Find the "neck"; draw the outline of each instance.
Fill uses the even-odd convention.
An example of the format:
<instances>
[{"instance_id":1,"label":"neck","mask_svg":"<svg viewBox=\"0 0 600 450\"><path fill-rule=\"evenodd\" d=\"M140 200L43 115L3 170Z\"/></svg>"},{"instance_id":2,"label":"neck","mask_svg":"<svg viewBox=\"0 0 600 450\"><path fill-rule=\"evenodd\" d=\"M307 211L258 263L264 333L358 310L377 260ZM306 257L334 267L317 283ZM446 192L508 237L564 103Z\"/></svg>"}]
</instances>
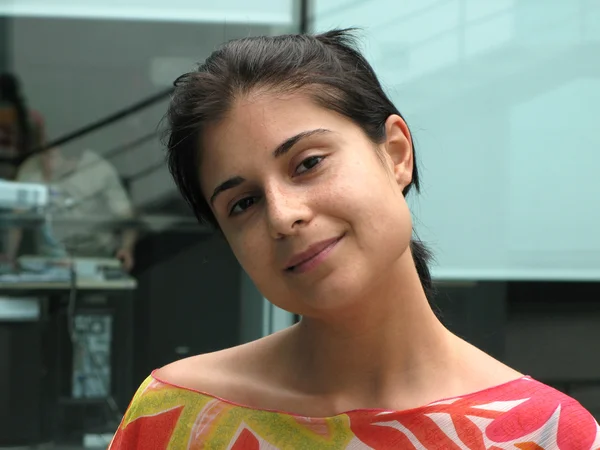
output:
<instances>
[{"instance_id":1,"label":"neck","mask_svg":"<svg viewBox=\"0 0 600 450\"><path fill-rule=\"evenodd\" d=\"M365 297L352 302L355 306L334 318L330 315L326 319L304 318L290 333L294 350L290 365L296 373L296 380L300 389L316 395L339 399L338 403L349 410L355 407L380 407L399 395L406 399L406 392L422 392L452 365L453 349L457 340L438 320L428 303L408 249L398 263ZM343 399L353 399L349 403Z\"/></svg>"}]
</instances>

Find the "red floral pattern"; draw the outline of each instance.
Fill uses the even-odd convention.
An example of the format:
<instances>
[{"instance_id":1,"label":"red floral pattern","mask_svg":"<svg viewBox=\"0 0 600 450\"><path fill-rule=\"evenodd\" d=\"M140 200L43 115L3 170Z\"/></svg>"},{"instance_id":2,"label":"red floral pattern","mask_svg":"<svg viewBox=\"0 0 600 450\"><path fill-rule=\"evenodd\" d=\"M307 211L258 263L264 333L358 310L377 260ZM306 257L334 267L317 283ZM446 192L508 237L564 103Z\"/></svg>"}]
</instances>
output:
<instances>
[{"instance_id":1,"label":"red floral pattern","mask_svg":"<svg viewBox=\"0 0 600 450\"><path fill-rule=\"evenodd\" d=\"M600 450L600 428L592 416L573 399L543 384L526 377L483 391L461 397L438 401L420 408L404 411L385 411L359 410L327 418L311 418L282 413L251 409L193 391L170 385L149 377L135 396L111 445L110 450L221 449L246 450L314 448L319 449L391 449L498 450L503 449L538 450Z\"/></svg>"}]
</instances>

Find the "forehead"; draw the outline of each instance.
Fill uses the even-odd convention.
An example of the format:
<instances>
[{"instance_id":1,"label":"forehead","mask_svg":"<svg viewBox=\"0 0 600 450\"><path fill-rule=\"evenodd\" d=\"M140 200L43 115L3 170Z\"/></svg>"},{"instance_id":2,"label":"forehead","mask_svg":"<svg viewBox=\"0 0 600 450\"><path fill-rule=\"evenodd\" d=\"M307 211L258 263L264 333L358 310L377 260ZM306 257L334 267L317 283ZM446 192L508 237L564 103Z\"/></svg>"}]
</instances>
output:
<instances>
[{"instance_id":1,"label":"forehead","mask_svg":"<svg viewBox=\"0 0 600 450\"><path fill-rule=\"evenodd\" d=\"M336 113L318 105L307 93L284 94L267 92L254 92L235 100L231 109L223 119L206 127L202 136L201 177L203 188L214 183L213 177L219 177L241 170L253 159L270 157L274 149L285 140L299 133L318 128L325 128L334 131L339 131L348 126L346 119Z\"/></svg>"},{"instance_id":2,"label":"forehead","mask_svg":"<svg viewBox=\"0 0 600 450\"><path fill-rule=\"evenodd\" d=\"M332 123L336 121L336 114L316 104L307 93L280 94L269 92L259 92L250 93L235 100L231 109L222 120L208 127L203 136L203 146L209 155L222 151L224 147L230 147L231 143L244 144L244 146L279 144L281 139L285 139L312 126L321 126L325 123ZM214 153L213 149L220 150Z\"/></svg>"}]
</instances>

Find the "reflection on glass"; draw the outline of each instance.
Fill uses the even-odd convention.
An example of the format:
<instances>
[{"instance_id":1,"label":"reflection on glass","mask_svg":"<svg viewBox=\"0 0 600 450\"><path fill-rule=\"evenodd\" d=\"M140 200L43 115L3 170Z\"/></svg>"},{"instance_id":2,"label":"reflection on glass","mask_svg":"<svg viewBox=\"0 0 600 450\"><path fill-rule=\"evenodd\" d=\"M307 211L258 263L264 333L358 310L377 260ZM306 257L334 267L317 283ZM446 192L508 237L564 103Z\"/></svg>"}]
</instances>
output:
<instances>
[{"instance_id":1,"label":"reflection on glass","mask_svg":"<svg viewBox=\"0 0 600 450\"><path fill-rule=\"evenodd\" d=\"M207 227L200 226L177 194L165 166L160 130L174 78L203 60L216 46L229 39L249 35L268 35L297 30L297 2L262 0L251 5L235 0L218 3L177 0L167 5L163 2L40 2L39 1L0 2L0 74L0 121L0 215L0 299L14 303L0 302L0 345L33 342L27 349L29 372L0 355L0 380L17 380L9 385L0 384L0 416L6 391L22 396L23 412L12 416L17 426L0 423L0 445L26 445L52 441L106 448L142 374L179 356L182 351L203 351L220 341L183 333L195 326L179 326L172 335L172 345L143 356L133 341L150 343L163 338L150 323L159 320L173 324L199 315L208 316L216 312L205 302L189 302L190 291L219 293L221 304L239 305L241 297L256 298L255 287L223 289L213 271L233 282L241 277L239 266ZM234 305L227 320L211 320L218 328L213 335L228 343L240 340L240 328L263 331L261 304L247 306L261 310L243 325ZM34 325L17 339L6 320L15 320L15 304L36 304ZM195 252L195 261L212 258L205 267L191 266L188 253ZM159 311L166 301L175 305L167 311ZM11 352L26 357L22 347ZM45 375L32 378L31 370ZM190 277L200 285L191 288ZM44 392L40 398L27 393Z\"/></svg>"}]
</instances>

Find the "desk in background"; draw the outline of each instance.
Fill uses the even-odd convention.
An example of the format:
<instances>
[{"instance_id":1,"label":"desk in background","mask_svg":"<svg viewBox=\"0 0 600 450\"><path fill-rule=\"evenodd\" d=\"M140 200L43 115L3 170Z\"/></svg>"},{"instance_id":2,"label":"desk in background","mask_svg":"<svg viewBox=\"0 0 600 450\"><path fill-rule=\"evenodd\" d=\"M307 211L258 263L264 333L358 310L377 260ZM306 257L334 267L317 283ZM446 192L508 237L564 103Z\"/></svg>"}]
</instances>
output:
<instances>
[{"instance_id":1,"label":"desk in background","mask_svg":"<svg viewBox=\"0 0 600 450\"><path fill-rule=\"evenodd\" d=\"M73 431L85 432L85 413L95 414L107 423L116 420L115 408L121 413L132 395L133 313L132 291L138 286L136 280L119 271L120 261L104 259L76 259L65 263L41 258L27 257L19 261L26 271L0 274L0 446L32 445L51 440L60 440ZM89 366L89 355L85 355L85 345L74 354L71 335L76 336L76 342L85 338L86 328L102 328L102 323L110 328L110 359L102 358L102 347L105 337L90 341L98 352L96 362L114 370L100 371L100 376L110 376L110 396L98 396L98 380L81 380Z\"/></svg>"}]
</instances>

